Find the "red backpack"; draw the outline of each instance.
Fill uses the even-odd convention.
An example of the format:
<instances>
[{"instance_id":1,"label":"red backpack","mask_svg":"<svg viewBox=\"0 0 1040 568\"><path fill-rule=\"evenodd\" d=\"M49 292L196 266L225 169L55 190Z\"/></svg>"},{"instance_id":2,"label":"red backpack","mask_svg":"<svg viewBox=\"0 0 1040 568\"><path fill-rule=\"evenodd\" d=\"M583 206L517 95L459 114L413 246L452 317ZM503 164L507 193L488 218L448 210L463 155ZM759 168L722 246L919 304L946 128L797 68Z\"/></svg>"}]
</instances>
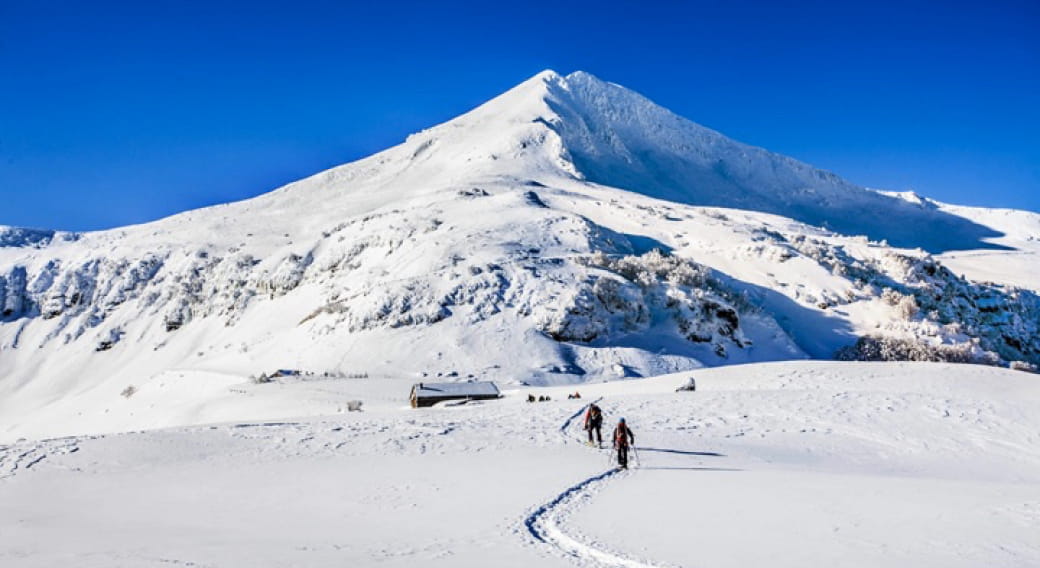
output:
<instances>
[{"instance_id":1,"label":"red backpack","mask_svg":"<svg viewBox=\"0 0 1040 568\"><path fill-rule=\"evenodd\" d=\"M589 421L596 421L600 420L602 416L600 407L594 405L589 406L589 411L588 415Z\"/></svg>"},{"instance_id":2,"label":"red backpack","mask_svg":"<svg viewBox=\"0 0 1040 568\"><path fill-rule=\"evenodd\" d=\"M614 432L615 443L620 446L628 446L628 431L627 424L623 423L619 423Z\"/></svg>"}]
</instances>

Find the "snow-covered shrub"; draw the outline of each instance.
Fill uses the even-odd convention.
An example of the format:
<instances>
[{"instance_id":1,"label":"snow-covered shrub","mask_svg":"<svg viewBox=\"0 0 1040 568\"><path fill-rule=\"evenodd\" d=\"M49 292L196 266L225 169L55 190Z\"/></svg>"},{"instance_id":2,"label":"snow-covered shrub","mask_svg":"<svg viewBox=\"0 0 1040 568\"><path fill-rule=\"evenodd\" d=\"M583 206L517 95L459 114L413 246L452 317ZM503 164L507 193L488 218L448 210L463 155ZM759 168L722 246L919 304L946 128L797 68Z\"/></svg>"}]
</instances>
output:
<instances>
[{"instance_id":1,"label":"snow-covered shrub","mask_svg":"<svg viewBox=\"0 0 1040 568\"><path fill-rule=\"evenodd\" d=\"M882 292L879 298L886 304L893 307L899 304L905 296L892 288L886 287L882 289Z\"/></svg>"},{"instance_id":2,"label":"snow-covered shrub","mask_svg":"<svg viewBox=\"0 0 1040 568\"><path fill-rule=\"evenodd\" d=\"M0 276L0 317L6 318L19 316L30 308L32 300L27 291L27 272L25 266L16 266L5 276Z\"/></svg>"},{"instance_id":3,"label":"snow-covered shrub","mask_svg":"<svg viewBox=\"0 0 1040 568\"><path fill-rule=\"evenodd\" d=\"M173 306L164 316L163 320L166 332L175 331L192 319L192 311L187 299L183 299Z\"/></svg>"},{"instance_id":4,"label":"snow-covered shrub","mask_svg":"<svg viewBox=\"0 0 1040 568\"><path fill-rule=\"evenodd\" d=\"M971 282L953 273L932 257L922 251L905 253L883 250L880 255L855 258L841 246L800 235L794 236L787 240L763 233L762 239L772 241L778 246L789 246L803 256L814 260L833 274L848 279L852 285L843 298L828 299L828 304L841 299L848 302L875 297L891 307L906 325L898 326L900 333L908 332L921 338L936 335L946 344L962 343L975 339L980 350L997 354L1005 362L1019 360L1040 366L1040 296L1031 291L1007 286Z\"/></svg>"},{"instance_id":5,"label":"snow-covered shrub","mask_svg":"<svg viewBox=\"0 0 1040 568\"><path fill-rule=\"evenodd\" d=\"M878 271L868 263L854 257L848 253L843 245L834 245L822 240L799 234L784 240L782 234L778 240L785 247L790 248L792 256L796 253L812 260L835 275L852 280L869 281L873 279Z\"/></svg>"},{"instance_id":6,"label":"snow-covered shrub","mask_svg":"<svg viewBox=\"0 0 1040 568\"><path fill-rule=\"evenodd\" d=\"M740 329L740 310L749 311L750 306L744 297L733 292L713 276L710 269L694 262L665 254L656 249L644 254L613 257L600 253L595 253L578 261L589 268L607 271L610 275L591 274L591 284L585 283L566 303L566 308L543 323L542 330L556 340L587 342L608 337L612 334L633 332L667 320L681 336L693 343L709 343L718 356L725 358L729 344L741 347L751 344Z\"/></svg>"},{"instance_id":7,"label":"snow-covered shrub","mask_svg":"<svg viewBox=\"0 0 1040 568\"><path fill-rule=\"evenodd\" d=\"M541 323L542 331L557 341L569 341L588 342L609 335L614 332L632 332L645 327L649 322L649 313L642 294L638 287L629 282L624 282L608 277L600 277L582 283L566 303L566 307Z\"/></svg>"},{"instance_id":8,"label":"snow-covered shrub","mask_svg":"<svg viewBox=\"0 0 1040 568\"><path fill-rule=\"evenodd\" d=\"M927 257L907 267L908 281L905 292L913 297L925 319L944 325L956 324L961 334L978 339L981 348L999 354L1005 361L1020 360L1040 365L1040 296L1031 291L1010 287L970 282L954 275L947 269Z\"/></svg>"},{"instance_id":9,"label":"snow-covered shrub","mask_svg":"<svg viewBox=\"0 0 1040 568\"><path fill-rule=\"evenodd\" d=\"M251 376L250 379L253 384L267 384L273 381L273 377L267 375L266 372L263 372L258 375Z\"/></svg>"},{"instance_id":10,"label":"snow-covered shrub","mask_svg":"<svg viewBox=\"0 0 1040 568\"><path fill-rule=\"evenodd\" d=\"M915 299L914 296L906 295L901 298L896 305L896 310L902 319L907 320L911 320L917 315L919 308Z\"/></svg>"},{"instance_id":11,"label":"snow-covered shrub","mask_svg":"<svg viewBox=\"0 0 1040 568\"><path fill-rule=\"evenodd\" d=\"M124 332L118 328L109 330L108 334L98 341L94 351L98 352L105 351L110 349L123 338Z\"/></svg>"},{"instance_id":12,"label":"snow-covered shrub","mask_svg":"<svg viewBox=\"0 0 1040 568\"><path fill-rule=\"evenodd\" d=\"M865 336L858 339L854 345L843 347L836 352L835 359L846 361L920 361L981 364L988 365L1000 365L1000 359L996 354L980 349L977 343L972 341L950 345L946 344L932 345L918 340L905 338Z\"/></svg>"},{"instance_id":13,"label":"snow-covered shrub","mask_svg":"<svg viewBox=\"0 0 1040 568\"><path fill-rule=\"evenodd\" d=\"M1040 373L1040 366L1028 362L1022 361L1013 361L1009 363L1009 368L1013 370L1017 370L1022 371L1033 373Z\"/></svg>"},{"instance_id":14,"label":"snow-covered shrub","mask_svg":"<svg viewBox=\"0 0 1040 568\"><path fill-rule=\"evenodd\" d=\"M349 330L353 332L381 327L395 328L436 323L452 315L442 299L437 297L430 283L420 280L414 280L395 288L378 288L361 297L354 298L352 302L337 302L338 309L343 312Z\"/></svg>"},{"instance_id":15,"label":"snow-covered shrub","mask_svg":"<svg viewBox=\"0 0 1040 568\"><path fill-rule=\"evenodd\" d=\"M256 284L259 292L268 294L272 297L280 296L296 288L303 279L306 271L313 261L313 255L308 252L305 256L292 253L285 257L278 265L269 277L260 279Z\"/></svg>"},{"instance_id":16,"label":"snow-covered shrub","mask_svg":"<svg viewBox=\"0 0 1040 568\"><path fill-rule=\"evenodd\" d=\"M133 385L129 385L122 391L121 391L120 395L128 399L134 395L137 391L137 388Z\"/></svg>"},{"instance_id":17,"label":"snow-covered shrub","mask_svg":"<svg viewBox=\"0 0 1040 568\"><path fill-rule=\"evenodd\" d=\"M462 280L456 284L445 294L440 298L439 303L445 309L456 306L467 306L470 320L474 322L482 321L500 312L506 301L505 296L510 284L500 270L495 270L489 267L486 272L483 268L471 266L469 270L470 277ZM474 272L473 268L480 269Z\"/></svg>"}]
</instances>

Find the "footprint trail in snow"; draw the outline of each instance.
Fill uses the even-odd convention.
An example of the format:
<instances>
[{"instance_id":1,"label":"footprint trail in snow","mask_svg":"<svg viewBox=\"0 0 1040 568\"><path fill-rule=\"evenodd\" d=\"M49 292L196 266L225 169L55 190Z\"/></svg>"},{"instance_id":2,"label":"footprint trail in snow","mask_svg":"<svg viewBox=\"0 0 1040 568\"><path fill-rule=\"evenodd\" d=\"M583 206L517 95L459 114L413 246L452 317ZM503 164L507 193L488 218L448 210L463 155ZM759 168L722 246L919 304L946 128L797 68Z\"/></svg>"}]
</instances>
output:
<instances>
[{"instance_id":1,"label":"footprint trail in snow","mask_svg":"<svg viewBox=\"0 0 1040 568\"><path fill-rule=\"evenodd\" d=\"M596 564L629 568L661 568L661 566L631 559L586 543L567 533L562 525L566 518L578 508L589 501L604 484L614 478L626 477L629 473L612 467L605 472L590 477L570 487L558 495L552 500L534 510L524 521L524 526L529 535L538 542L555 548L560 552L577 560L580 565ZM560 427L560 433L569 441L567 432L574 421L583 415L589 405L583 405L580 410L568 417ZM599 403L602 398L598 398L589 404Z\"/></svg>"}]
</instances>

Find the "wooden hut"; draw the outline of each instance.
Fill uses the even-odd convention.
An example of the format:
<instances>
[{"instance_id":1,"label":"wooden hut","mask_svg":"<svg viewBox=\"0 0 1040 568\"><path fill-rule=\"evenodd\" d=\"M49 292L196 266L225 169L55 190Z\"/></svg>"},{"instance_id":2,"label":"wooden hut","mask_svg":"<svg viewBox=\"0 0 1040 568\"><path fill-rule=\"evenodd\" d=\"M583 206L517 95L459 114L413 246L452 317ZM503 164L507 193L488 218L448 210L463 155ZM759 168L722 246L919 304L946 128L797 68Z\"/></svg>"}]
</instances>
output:
<instances>
[{"instance_id":1,"label":"wooden hut","mask_svg":"<svg viewBox=\"0 0 1040 568\"><path fill-rule=\"evenodd\" d=\"M471 382L435 383L419 383L412 386L410 400L412 408L428 407L440 402L450 400L480 400L495 399L501 396L498 388L492 381L475 381Z\"/></svg>"}]
</instances>

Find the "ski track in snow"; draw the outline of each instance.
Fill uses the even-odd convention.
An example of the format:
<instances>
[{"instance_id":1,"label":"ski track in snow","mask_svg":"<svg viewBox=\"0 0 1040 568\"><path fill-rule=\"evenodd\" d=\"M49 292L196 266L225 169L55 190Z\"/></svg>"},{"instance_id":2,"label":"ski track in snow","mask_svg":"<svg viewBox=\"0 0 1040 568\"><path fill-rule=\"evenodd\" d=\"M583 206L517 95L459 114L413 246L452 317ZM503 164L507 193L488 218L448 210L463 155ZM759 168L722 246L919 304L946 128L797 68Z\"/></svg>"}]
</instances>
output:
<instances>
[{"instance_id":1,"label":"ski track in snow","mask_svg":"<svg viewBox=\"0 0 1040 568\"><path fill-rule=\"evenodd\" d=\"M53 454L56 455L73 453L79 450L76 438L59 438L39 442L19 443L0 447L0 480L11 477L21 470L29 470Z\"/></svg>"},{"instance_id":2,"label":"ski track in snow","mask_svg":"<svg viewBox=\"0 0 1040 568\"><path fill-rule=\"evenodd\" d=\"M580 407L578 411L568 417L563 423L560 428L560 433L565 439L570 440L567 433L574 420L583 415L588 407L601 401L604 397L599 397L594 400Z\"/></svg>"},{"instance_id":3,"label":"ski track in snow","mask_svg":"<svg viewBox=\"0 0 1040 568\"><path fill-rule=\"evenodd\" d=\"M661 568L659 565L633 560L584 542L568 534L562 527L563 521L580 506L588 502L597 491L608 481L613 478L627 476L628 472L613 468L604 472L590 477L568 488L559 494L552 500L534 510L524 521L524 527L530 536L540 543L553 547L567 556L574 558L582 566L593 564L631 568ZM560 428L560 433L567 441L571 440L567 433L574 420L583 415L589 405L598 403L602 396L585 405L565 420Z\"/></svg>"}]
</instances>

